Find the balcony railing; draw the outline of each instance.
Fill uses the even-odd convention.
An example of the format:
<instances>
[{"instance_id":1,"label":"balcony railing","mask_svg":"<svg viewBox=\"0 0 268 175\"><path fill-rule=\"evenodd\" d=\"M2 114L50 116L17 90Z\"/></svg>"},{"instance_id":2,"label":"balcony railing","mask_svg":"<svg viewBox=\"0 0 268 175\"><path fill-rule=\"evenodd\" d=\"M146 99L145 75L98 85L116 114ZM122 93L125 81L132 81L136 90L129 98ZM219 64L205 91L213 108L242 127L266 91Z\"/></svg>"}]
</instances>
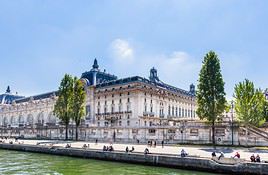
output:
<instances>
[{"instance_id":1,"label":"balcony railing","mask_svg":"<svg viewBox=\"0 0 268 175\"><path fill-rule=\"evenodd\" d=\"M113 112L99 113L94 114L97 116L103 116L112 115L116 115L125 114L123 113L128 114L133 112L131 111L123 111L119 112Z\"/></svg>"},{"instance_id":2,"label":"balcony railing","mask_svg":"<svg viewBox=\"0 0 268 175\"><path fill-rule=\"evenodd\" d=\"M143 112L143 116L148 116L150 114L147 112Z\"/></svg>"},{"instance_id":3,"label":"balcony railing","mask_svg":"<svg viewBox=\"0 0 268 175\"><path fill-rule=\"evenodd\" d=\"M158 115L161 117L159 118L164 118L166 116L163 114Z\"/></svg>"},{"instance_id":4,"label":"balcony railing","mask_svg":"<svg viewBox=\"0 0 268 175\"><path fill-rule=\"evenodd\" d=\"M149 115L151 117L152 117L156 114L154 112L150 112Z\"/></svg>"},{"instance_id":5,"label":"balcony railing","mask_svg":"<svg viewBox=\"0 0 268 175\"><path fill-rule=\"evenodd\" d=\"M116 116L105 116L105 120L114 120L112 121L118 120L118 117Z\"/></svg>"}]
</instances>

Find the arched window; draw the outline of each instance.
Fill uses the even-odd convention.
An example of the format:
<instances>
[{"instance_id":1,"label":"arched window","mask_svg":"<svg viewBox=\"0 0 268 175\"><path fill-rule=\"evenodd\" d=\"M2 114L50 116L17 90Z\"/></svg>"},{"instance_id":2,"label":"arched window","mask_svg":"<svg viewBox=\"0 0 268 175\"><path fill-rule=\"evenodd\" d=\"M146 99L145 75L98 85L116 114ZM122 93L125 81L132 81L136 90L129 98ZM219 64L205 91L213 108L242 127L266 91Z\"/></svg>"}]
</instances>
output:
<instances>
[{"instance_id":1,"label":"arched window","mask_svg":"<svg viewBox=\"0 0 268 175\"><path fill-rule=\"evenodd\" d=\"M33 123L33 116L34 115L30 114L27 116L27 124L32 125Z\"/></svg>"},{"instance_id":2,"label":"arched window","mask_svg":"<svg viewBox=\"0 0 268 175\"><path fill-rule=\"evenodd\" d=\"M44 116L43 112L42 112L38 114L37 119L37 123L39 124L43 124L44 122Z\"/></svg>"},{"instance_id":3,"label":"arched window","mask_svg":"<svg viewBox=\"0 0 268 175\"><path fill-rule=\"evenodd\" d=\"M11 118L11 124L14 124L12 125L17 124L16 118L17 117L13 116Z\"/></svg>"},{"instance_id":4,"label":"arched window","mask_svg":"<svg viewBox=\"0 0 268 175\"><path fill-rule=\"evenodd\" d=\"M19 117L19 124L24 124L24 118L21 114Z\"/></svg>"},{"instance_id":5,"label":"arched window","mask_svg":"<svg viewBox=\"0 0 268 175\"><path fill-rule=\"evenodd\" d=\"M48 120L47 123L54 124L56 124L56 118L53 114L53 112L50 112L48 116Z\"/></svg>"},{"instance_id":6,"label":"arched window","mask_svg":"<svg viewBox=\"0 0 268 175\"><path fill-rule=\"evenodd\" d=\"M4 125L7 125L8 123L7 117L4 117L3 122Z\"/></svg>"}]
</instances>

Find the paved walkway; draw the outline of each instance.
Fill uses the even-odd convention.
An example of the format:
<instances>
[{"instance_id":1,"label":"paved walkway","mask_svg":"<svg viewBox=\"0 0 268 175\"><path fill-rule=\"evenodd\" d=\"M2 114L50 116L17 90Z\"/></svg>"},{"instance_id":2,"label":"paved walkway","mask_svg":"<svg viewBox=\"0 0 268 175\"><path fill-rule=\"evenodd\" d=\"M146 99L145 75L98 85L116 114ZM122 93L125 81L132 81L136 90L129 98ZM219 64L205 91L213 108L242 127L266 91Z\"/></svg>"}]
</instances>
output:
<instances>
[{"instance_id":1,"label":"paved walkway","mask_svg":"<svg viewBox=\"0 0 268 175\"><path fill-rule=\"evenodd\" d=\"M150 153L156 153L165 154L180 155L180 151L183 149L190 155L195 156L206 157L211 158L211 154L214 150L213 147L205 146L193 146L189 145L181 146L174 145L168 146L165 145L163 148L159 145L155 147L148 147L147 145L141 144L126 144L114 143L116 144L112 144L114 149L114 150L119 151L125 151L126 146L128 146L130 150L133 145L135 149L134 153L135 152L144 152L145 148L149 149ZM253 153L256 157L256 154L259 154L262 160L268 161L268 149L258 149L258 150L251 148L247 148L227 147L217 147L217 148L216 152L218 157L220 152L224 152L226 158L229 158L235 155L236 151L240 153L242 159L250 160L249 159L249 158ZM90 145L88 149L97 149L102 150L103 146L110 146L111 144L109 143L100 143L96 144L92 142L72 141L68 141L71 145L71 147L80 148L85 144ZM48 142L55 142L57 141L45 140L21 140L20 138L19 142L25 144L36 145L37 143ZM56 146L60 146L65 147L65 146L67 142L64 141L58 141L61 143L55 144L52 145ZM7 143L10 141L4 141ZM45 144L48 146L50 144Z\"/></svg>"}]
</instances>

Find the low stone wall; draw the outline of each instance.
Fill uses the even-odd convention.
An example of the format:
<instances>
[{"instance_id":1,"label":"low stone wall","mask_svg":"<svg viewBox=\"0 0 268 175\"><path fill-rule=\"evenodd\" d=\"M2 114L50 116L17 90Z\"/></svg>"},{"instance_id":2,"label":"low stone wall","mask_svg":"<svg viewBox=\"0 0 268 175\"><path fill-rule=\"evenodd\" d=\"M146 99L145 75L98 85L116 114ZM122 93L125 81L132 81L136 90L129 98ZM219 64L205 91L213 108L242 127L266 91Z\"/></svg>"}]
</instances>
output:
<instances>
[{"instance_id":1,"label":"low stone wall","mask_svg":"<svg viewBox=\"0 0 268 175\"><path fill-rule=\"evenodd\" d=\"M22 151L39 153L43 153L55 155L71 156L76 157L95 159L116 161L120 162L124 162L157 166L169 167L183 169L197 170L211 172L215 173L236 174L247 175L245 174L260 175L268 175L268 164L260 163L253 163L247 162L241 163L234 165L229 165L221 164L217 163L212 160L204 158L190 157L182 158L177 156L165 155L151 154L145 155L141 153L132 153L128 154L123 152L105 152L98 150L85 149L65 148L61 148L57 147L52 149L46 146L29 145L15 144L8 144L0 143L0 149L4 149Z\"/></svg>"}]
</instances>

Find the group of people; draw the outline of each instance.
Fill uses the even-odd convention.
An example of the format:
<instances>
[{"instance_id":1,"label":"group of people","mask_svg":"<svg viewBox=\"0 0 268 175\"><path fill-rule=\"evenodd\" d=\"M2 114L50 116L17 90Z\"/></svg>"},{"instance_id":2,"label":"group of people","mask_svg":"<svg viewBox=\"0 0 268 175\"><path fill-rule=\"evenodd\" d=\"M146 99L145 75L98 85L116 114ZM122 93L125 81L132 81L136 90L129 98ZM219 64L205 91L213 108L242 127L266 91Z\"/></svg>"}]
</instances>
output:
<instances>
[{"instance_id":1,"label":"group of people","mask_svg":"<svg viewBox=\"0 0 268 175\"><path fill-rule=\"evenodd\" d=\"M251 162L261 162L261 160L259 154L256 155L256 158L254 154L252 154L250 158Z\"/></svg>"},{"instance_id":2,"label":"group of people","mask_svg":"<svg viewBox=\"0 0 268 175\"><path fill-rule=\"evenodd\" d=\"M125 153L131 152L132 153L135 149L133 145L130 151L128 147L128 145L125 150L127 152Z\"/></svg>"},{"instance_id":3,"label":"group of people","mask_svg":"<svg viewBox=\"0 0 268 175\"><path fill-rule=\"evenodd\" d=\"M154 146L152 147L156 147L157 143L156 141L150 140L148 142L148 146L150 147Z\"/></svg>"},{"instance_id":4,"label":"group of people","mask_svg":"<svg viewBox=\"0 0 268 175\"><path fill-rule=\"evenodd\" d=\"M0 143L7 143L12 144L16 143L19 144L23 144L24 142L23 141L19 141L17 137L13 139L6 137L1 137L0 139Z\"/></svg>"},{"instance_id":5,"label":"group of people","mask_svg":"<svg viewBox=\"0 0 268 175\"><path fill-rule=\"evenodd\" d=\"M239 152L236 152L234 156L230 158L235 158L233 159L237 158L240 159L240 155ZM220 154L218 158L219 161L220 159L225 157L223 152L220 152ZM212 151L212 158L217 157L215 150L213 153Z\"/></svg>"},{"instance_id":6,"label":"group of people","mask_svg":"<svg viewBox=\"0 0 268 175\"><path fill-rule=\"evenodd\" d=\"M90 145L89 144L85 144L81 147L85 149L86 149L90 147Z\"/></svg>"},{"instance_id":7,"label":"group of people","mask_svg":"<svg viewBox=\"0 0 268 175\"><path fill-rule=\"evenodd\" d=\"M258 153L256 156L253 154L250 156L250 161L253 162L261 162L261 159ZM240 159L240 153L238 152L236 152L234 156L230 158L234 158L235 160L235 158ZM218 158L219 161L221 158L224 158L224 154L225 153L221 152L219 157ZM217 157L216 152L212 152L212 157Z\"/></svg>"},{"instance_id":8,"label":"group of people","mask_svg":"<svg viewBox=\"0 0 268 175\"><path fill-rule=\"evenodd\" d=\"M114 149L112 145L108 146L103 145L105 146L103 146L103 151L111 151L109 152L114 151Z\"/></svg>"}]
</instances>

